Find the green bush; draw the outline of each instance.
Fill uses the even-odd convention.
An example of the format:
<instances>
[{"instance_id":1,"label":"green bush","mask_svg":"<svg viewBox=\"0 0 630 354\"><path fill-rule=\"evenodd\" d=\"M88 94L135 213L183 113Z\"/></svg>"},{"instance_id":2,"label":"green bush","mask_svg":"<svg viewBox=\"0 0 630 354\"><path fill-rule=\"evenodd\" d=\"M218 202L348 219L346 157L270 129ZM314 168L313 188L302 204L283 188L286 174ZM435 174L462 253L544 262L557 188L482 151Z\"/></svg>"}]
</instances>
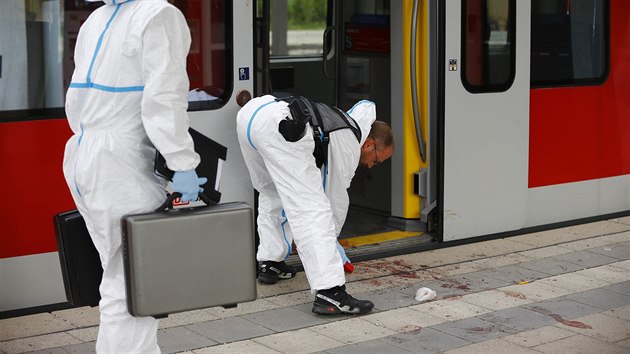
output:
<instances>
[{"instance_id":1,"label":"green bush","mask_svg":"<svg viewBox=\"0 0 630 354\"><path fill-rule=\"evenodd\" d=\"M327 0L288 0L288 5L289 29L317 29L326 27L326 14Z\"/></svg>"}]
</instances>

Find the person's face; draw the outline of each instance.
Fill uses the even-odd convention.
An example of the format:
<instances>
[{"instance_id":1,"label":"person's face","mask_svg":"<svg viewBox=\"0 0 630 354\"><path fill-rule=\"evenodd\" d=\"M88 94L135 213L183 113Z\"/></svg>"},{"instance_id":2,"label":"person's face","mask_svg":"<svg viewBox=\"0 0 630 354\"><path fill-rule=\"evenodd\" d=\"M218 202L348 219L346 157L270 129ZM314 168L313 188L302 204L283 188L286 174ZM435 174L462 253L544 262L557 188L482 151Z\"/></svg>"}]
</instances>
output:
<instances>
[{"instance_id":1,"label":"person's face","mask_svg":"<svg viewBox=\"0 0 630 354\"><path fill-rule=\"evenodd\" d=\"M365 167L370 168L379 164L385 161L391 157L393 153L393 147L386 148L377 146L376 141L368 137L361 148L361 154L359 164Z\"/></svg>"}]
</instances>

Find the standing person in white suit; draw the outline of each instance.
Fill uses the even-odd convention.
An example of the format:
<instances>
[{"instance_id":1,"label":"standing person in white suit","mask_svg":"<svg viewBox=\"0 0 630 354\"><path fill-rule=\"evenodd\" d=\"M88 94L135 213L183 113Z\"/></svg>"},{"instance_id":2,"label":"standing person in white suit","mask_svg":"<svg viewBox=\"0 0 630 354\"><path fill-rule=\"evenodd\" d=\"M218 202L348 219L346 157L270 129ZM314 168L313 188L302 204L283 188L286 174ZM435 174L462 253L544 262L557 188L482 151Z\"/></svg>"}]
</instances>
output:
<instances>
[{"instance_id":1,"label":"standing person in white suit","mask_svg":"<svg viewBox=\"0 0 630 354\"><path fill-rule=\"evenodd\" d=\"M97 353L160 353L157 343L158 321L151 317L132 317L127 311L121 241L121 216L152 211L164 201L166 182L153 173L156 148L163 155L169 168L174 171L173 190L181 193L184 201L196 200L206 179L198 177L194 169L201 162L188 132L187 95L189 84L186 68L186 59L190 44L189 29L181 12L165 0L102 0L106 4L93 12L80 29L74 56L75 68L66 99L66 111L69 123L74 135L67 141L63 165L64 174L77 207L84 218L91 237L99 253L103 269L103 277L100 286L100 324L96 347Z\"/></svg>"},{"instance_id":2,"label":"standing person in white suit","mask_svg":"<svg viewBox=\"0 0 630 354\"><path fill-rule=\"evenodd\" d=\"M283 261L291 253L291 244L294 240L312 291L317 293L312 311L319 314L356 314L370 312L374 305L371 301L355 299L345 291L345 277L342 258L337 248L337 237L345 221L349 203L347 190L359 164L370 168L390 158L394 150L393 134L388 124L376 120L376 108L373 102L365 100L359 102L345 114L336 108L308 100L309 109L319 117L328 115L335 126L328 134L327 157L320 170L313 155L315 146L314 129L309 123L296 129L297 135L288 139L280 126L288 121L300 120L286 101L270 95L252 99L237 114L237 130L240 146L255 189L259 192L259 213L257 221L260 240L257 259L261 264L258 281L265 284L273 284L279 280L293 277L296 271Z\"/></svg>"}]
</instances>

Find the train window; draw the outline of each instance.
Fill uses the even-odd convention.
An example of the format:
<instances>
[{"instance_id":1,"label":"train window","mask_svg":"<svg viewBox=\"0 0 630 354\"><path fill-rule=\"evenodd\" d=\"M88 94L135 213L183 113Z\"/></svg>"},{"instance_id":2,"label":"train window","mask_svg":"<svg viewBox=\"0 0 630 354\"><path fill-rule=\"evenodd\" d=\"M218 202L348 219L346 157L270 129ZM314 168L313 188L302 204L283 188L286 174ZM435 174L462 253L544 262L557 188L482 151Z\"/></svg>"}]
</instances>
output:
<instances>
[{"instance_id":1,"label":"train window","mask_svg":"<svg viewBox=\"0 0 630 354\"><path fill-rule=\"evenodd\" d=\"M8 40L0 40L0 52L2 63L0 70L0 121L55 118L63 117L64 95L70 82L74 66L73 53L80 26L94 10L103 5L102 1L93 3L82 0L0 0L0 37ZM223 106L231 94L232 86L232 13L231 0L167 0L182 11L186 18L191 32L191 46L187 61L187 67L190 84L189 99L189 110L215 109Z\"/></svg>"},{"instance_id":2,"label":"train window","mask_svg":"<svg viewBox=\"0 0 630 354\"><path fill-rule=\"evenodd\" d=\"M328 0L274 0L270 2L271 29L270 27L270 56L275 57L298 56L316 56L321 57L323 50L323 35L327 26Z\"/></svg>"},{"instance_id":3,"label":"train window","mask_svg":"<svg viewBox=\"0 0 630 354\"><path fill-rule=\"evenodd\" d=\"M462 81L467 90L474 93L506 91L511 85L515 76L515 0L464 0L462 7Z\"/></svg>"},{"instance_id":4,"label":"train window","mask_svg":"<svg viewBox=\"0 0 630 354\"><path fill-rule=\"evenodd\" d=\"M606 79L608 70L608 24L609 0L534 0L532 4L531 27L531 87L543 87L575 85L602 84Z\"/></svg>"},{"instance_id":5,"label":"train window","mask_svg":"<svg viewBox=\"0 0 630 354\"><path fill-rule=\"evenodd\" d=\"M222 0L168 0L182 11L186 18L191 32L191 45L187 61L187 69L190 83L189 100L189 111L203 110L220 108L228 101L231 94L233 82L232 67L232 1Z\"/></svg>"},{"instance_id":6,"label":"train window","mask_svg":"<svg viewBox=\"0 0 630 354\"><path fill-rule=\"evenodd\" d=\"M38 109L41 115L42 109L64 107L64 92L68 85L67 78L70 74L63 74L72 70L71 57L67 48L70 38L64 30L64 14L72 16L75 2L70 2L70 11L64 12L63 2L56 0L29 1L25 0L2 0L0 4L0 52L3 57L3 65L0 77L0 111L17 111L28 116L33 114L26 114L27 110ZM67 18L65 28L79 27L79 19ZM81 0L80 8L87 12L94 10L97 6L93 4L86 5ZM58 109L56 114L63 114L63 110Z\"/></svg>"}]
</instances>

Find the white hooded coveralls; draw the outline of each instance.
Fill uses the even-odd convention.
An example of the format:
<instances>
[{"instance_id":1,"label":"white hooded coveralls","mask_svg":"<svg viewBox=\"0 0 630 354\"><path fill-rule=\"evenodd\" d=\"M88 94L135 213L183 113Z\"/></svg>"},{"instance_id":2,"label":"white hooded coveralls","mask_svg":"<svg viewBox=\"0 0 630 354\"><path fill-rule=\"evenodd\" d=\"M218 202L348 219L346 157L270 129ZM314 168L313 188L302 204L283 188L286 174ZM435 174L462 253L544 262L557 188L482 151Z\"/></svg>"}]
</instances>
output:
<instances>
[{"instance_id":1,"label":"white hooded coveralls","mask_svg":"<svg viewBox=\"0 0 630 354\"><path fill-rule=\"evenodd\" d=\"M162 154L171 170L180 171L195 169L199 162L199 157L194 151L193 142L188 132L187 99L189 84L186 68L186 59L190 44L189 29L181 12L165 0L105 0L106 5L95 10L81 27L74 54L75 68L66 99L66 114L74 135L67 141L63 165L64 174L77 207L84 218L93 241L99 253L104 272L100 288L100 324L96 348L98 353L160 353L157 343L157 320L151 317L133 317L127 312L121 244L121 217L128 214L152 211L165 200L165 182L153 173L156 147Z\"/></svg>"},{"instance_id":2,"label":"white hooded coveralls","mask_svg":"<svg viewBox=\"0 0 630 354\"><path fill-rule=\"evenodd\" d=\"M342 129L329 133L328 161L321 170L317 168L313 157L314 141L311 127L307 124L305 136L297 142L287 142L278 130L278 123L290 115L288 104L282 101L276 101L274 96L267 95L250 100L237 114L237 130L240 146L254 187L259 193L259 213L257 221L260 240L257 256L257 261L282 261L290 254L292 241L294 241L312 291L327 289L345 284L345 280L342 259L337 248L337 238L345 221L349 202L347 191L359 162L362 145L368 136L376 115L375 103L365 100L359 102L348 112L360 127L362 135L360 143L350 129Z\"/></svg>"}]
</instances>

